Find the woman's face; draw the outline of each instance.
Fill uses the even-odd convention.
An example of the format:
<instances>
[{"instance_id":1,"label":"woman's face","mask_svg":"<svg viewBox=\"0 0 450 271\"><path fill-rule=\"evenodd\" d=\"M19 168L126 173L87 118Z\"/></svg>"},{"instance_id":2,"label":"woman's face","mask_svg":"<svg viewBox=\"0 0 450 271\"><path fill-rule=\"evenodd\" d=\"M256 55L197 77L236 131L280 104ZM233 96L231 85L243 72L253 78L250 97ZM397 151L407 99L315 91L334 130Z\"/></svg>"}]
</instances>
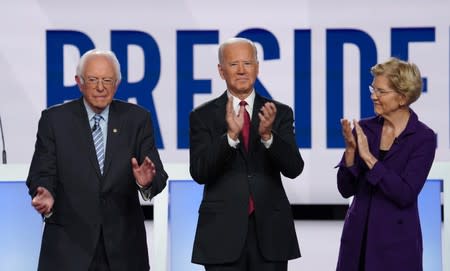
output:
<instances>
[{"instance_id":1,"label":"woman's face","mask_svg":"<svg viewBox=\"0 0 450 271\"><path fill-rule=\"evenodd\" d=\"M402 107L406 106L406 97L390 87L389 82L386 76L382 75L377 75L379 76L375 76L371 86L371 98L373 102L374 106L374 110L376 114L384 117L389 116L396 113Z\"/></svg>"}]
</instances>

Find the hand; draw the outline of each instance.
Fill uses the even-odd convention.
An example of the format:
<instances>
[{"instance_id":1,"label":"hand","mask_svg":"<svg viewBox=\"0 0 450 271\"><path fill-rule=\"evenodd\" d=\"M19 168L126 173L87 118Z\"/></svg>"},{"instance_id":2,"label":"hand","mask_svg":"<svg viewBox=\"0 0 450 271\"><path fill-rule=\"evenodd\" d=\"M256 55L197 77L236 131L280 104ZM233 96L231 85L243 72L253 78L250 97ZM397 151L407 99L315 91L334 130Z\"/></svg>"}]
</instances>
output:
<instances>
[{"instance_id":1,"label":"hand","mask_svg":"<svg viewBox=\"0 0 450 271\"><path fill-rule=\"evenodd\" d=\"M43 215L47 215L51 213L54 203L54 199L52 195L46 188L42 187L38 187L36 191L37 191L35 196L33 198L31 203L34 208L41 214Z\"/></svg>"},{"instance_id":2,"label":"hand","mask_svg":"<svg viewBox=\"0 0 450 271\"><path fill-rule=\"evenodd\" d=\"M134 157L131 159L133 174L138 184L143 187L146 188L150 186L156 173L156 168L153 162L146 156L142 164L140 166L137 161Z\"/></svg>"},{"instance_id":3,"label":"hand","mask_svg":"<svg viewBox=\"0 0 450 271\"><path fill-rule=\"evenodd\" d=\"M357 145L354 135L353 135L350 121L346 119L341 119L342 134L345 142L346 151L353 151L353 153L356 149Z\"/></svg>"},{"instance_id":4,"label":"hand","mask_svg":"<svg viewBox=\"0 0 450 271\"><path fill-rule=\"evenodd\" d=\"M356 120L352 120L356 131L358 151L360 156L371 170L377 161L377 159L371 154L368 143L367 137L363 131L359 124Z\"/></svg>"},{"instance_id":5,"label":"hand","mask_svg":"<svg viewBox=\"0 0 450 271\"><path fill-rule=\"evenodd\" d=\"M234 109L233 108L233 97L230 96L227 103L226 108L226 121L228 126L228 130L227 132L230 137L234 140L237 140L243 126L244 120L243 116L245 108L244 107L240 107L239 113L237 116Z\"/></svg>"},{"instance_id":6,"label":"hand","mask_svg":"<svg viewBox=\"0 0 450 271\"><path fill-rule=\"evenodd\" d=\"M258 113L258 114L260 121L258 130L259 134L264 141L270 140L270 139L272 135L272 129L273 123L275 119L277 110L275 104L271 102L266 102L262 107Z\"/></svg>"}]
</instances>

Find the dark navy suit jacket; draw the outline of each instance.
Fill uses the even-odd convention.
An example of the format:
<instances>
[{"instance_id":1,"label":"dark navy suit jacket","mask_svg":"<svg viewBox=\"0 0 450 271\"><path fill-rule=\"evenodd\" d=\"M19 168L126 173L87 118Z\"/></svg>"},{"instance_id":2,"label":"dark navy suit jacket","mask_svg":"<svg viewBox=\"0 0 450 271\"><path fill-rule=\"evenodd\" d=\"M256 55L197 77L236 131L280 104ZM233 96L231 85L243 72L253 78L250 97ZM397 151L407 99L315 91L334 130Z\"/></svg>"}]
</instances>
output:
<instances>
[{"instance_id":1,"label":"dark navy suit jacket","mask_svg":"<svg viewBox=\"0 0 450 271\"><path fill-rule=\"evenodd\" d=\"M402 270L415 271L422 270L422 238L417 203L419 194L426 180L434 159L436 147L436 136L434 132L419 120L416 114L411 110L410 118L404 131L398 136L382 161L378 161L370 171L357 153L355 163L352 167L345 167L345 158L342 158L337 175L337 183L339 191L345 198L355 196L346 216L341 239L341 243L337 271L357 271L364 229L367 221L366 271L395 271ZM368 139L370 151L375 157L379 157L379 150L383 121L382 117L377 116L359 122Z\"/></svg>"},{"instance_id":2,"label":"dark navy suit jacket","mask_svg":"<svg viewBox=\"0 0 450 271\"><path fill-rule=\"evenodd\" d=\"M44 110L39 123L35 150L27 182L32 197L38 186L46 187L54 197L53 215L47 220L43 234L38 270L53 271L72 271L87 270L94 255L100 232L102 230L105 242L105 247L111 271L118 270L149 271L149 266L144 219L138 196L138 188L131 167L131 158L135 157L141 164L146 155L155 163L157 174L152 183L151 197L157 194L166 186L167 175L160 160L154 141L153 132L150 113L139 106L115 100L110 104L104 168L104 175L100 173L88 118L82 99L73 101Z\"/></svg>"},{"instance_id":3,"label":"dark navy suit jacket","mask_svg":"<svg viewBox=\"0 0 450 271\"><path fill-rule=\"evenodd\" d=\"M288 106L273 101L278 109L273 126L273 143L268 149L264 146L258 133L259 122L258 111L265 102L272 101L256 94L253 107L248 154L244 149L243 144L239 144L237 149L230 147L227 140L226 108L227 96L226 91L223 95L195 109L190 116L190 173L195 181L204 185L203 197L199 211L199 216L193 250L192 261L201 264L219 264L236 261L241 254L246 238L248 226L248 202L250 190L254 199L257 238L262 255L267 259L273 261L286 261L300 256L291 208L282 184L280 174L290 178L295 178L302 172L304 164L296 144L293 127L293 112Z\"/></svg>"}]
</instances>

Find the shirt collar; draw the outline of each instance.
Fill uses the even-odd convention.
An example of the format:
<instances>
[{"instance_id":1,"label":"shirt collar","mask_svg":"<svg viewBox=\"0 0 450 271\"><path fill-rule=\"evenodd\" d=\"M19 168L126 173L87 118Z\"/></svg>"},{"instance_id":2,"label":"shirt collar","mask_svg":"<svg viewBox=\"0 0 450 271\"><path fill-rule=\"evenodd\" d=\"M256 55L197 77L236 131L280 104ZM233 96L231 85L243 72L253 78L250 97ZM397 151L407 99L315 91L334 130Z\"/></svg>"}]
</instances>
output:
<instances>
[{"instance_id":1,"label":"shirt collar","mask_svg":"<svg viewBox=\"0 0 450 271\"><path fill-rule=\"evenodd\" d=\"M96 114L87 103L85 99L83 97L83 102L87 112L89 121L91 121ZM109 112L109 106L111 105L109 105L98 115L101 115L103 119L103 120L107 121Z\"/></svg>"},{"instance_id":2,"label":"shirt collar","mask_svg":"<svg viewBox=\"0 0 450 271\"><path fill-rule=\"evenodd\" d=\"M249 96L248 96L243 100L247 102L247 104L246 108L249 113L250 117L251 118L253 110L253 106L255 98L255 90L253 89ZM230 97L230 96L233 97L233 107L237 115L238 111L239 113L239 109L240 105L239 104L241 100L237 97L231 94L231 93L228 89L227 92L227 96Z\"/></svg>"}]
</instances>

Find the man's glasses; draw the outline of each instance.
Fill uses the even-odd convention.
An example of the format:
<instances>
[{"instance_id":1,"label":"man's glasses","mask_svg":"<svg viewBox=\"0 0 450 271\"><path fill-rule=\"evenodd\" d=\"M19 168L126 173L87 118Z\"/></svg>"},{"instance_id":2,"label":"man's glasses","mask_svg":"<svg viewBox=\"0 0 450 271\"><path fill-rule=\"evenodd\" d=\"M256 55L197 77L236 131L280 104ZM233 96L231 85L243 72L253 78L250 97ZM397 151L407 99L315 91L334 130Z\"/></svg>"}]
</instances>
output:
<instances>
[{"instance_id":1,"label":"man's glasses","mask_svg":"<svg viewBox=\"0 0 450 271\"><path fill-rule=\"evenodd\" d=\"M104 87L110 87L114 85L115 85L116 82L117 81L112 78L102 78L92 77L88 77L85 79L82 77L86 84L93 87L96 86L101 82Z\"/></svg>"},{"instance_id":2,"label":"man's glasses","mask_svg":"<svg viewBox=\"0 0 450 271\"><path fill-rule=\"evenodd\" d=\"M378 97L380 97L392 92L396 92L393 90L387 90L375 88L371 85L369 85L369 90L371 94L375 94Z\"/></svg>"}]
</instances>

